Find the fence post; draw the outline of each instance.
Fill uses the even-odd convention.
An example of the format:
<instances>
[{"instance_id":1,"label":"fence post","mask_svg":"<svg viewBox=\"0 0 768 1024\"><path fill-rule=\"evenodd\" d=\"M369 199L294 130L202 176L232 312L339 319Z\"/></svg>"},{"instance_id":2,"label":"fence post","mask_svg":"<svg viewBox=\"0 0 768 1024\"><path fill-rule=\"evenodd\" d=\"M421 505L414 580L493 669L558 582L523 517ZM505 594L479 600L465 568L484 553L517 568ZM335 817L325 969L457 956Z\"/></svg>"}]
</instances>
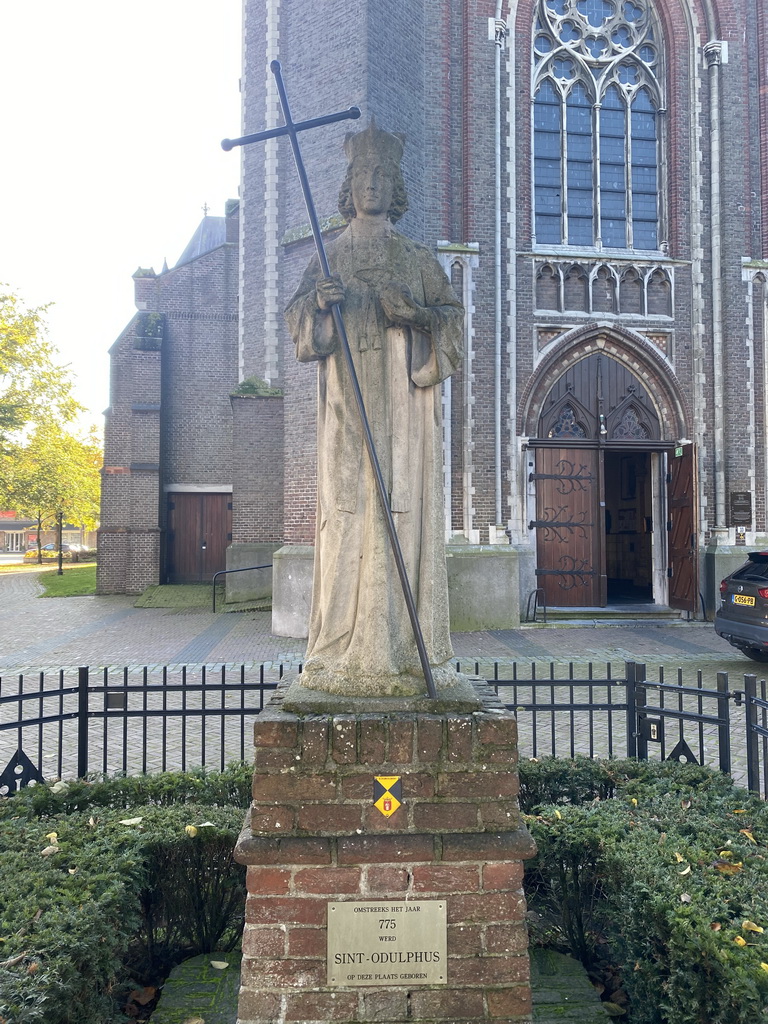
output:
<instances>
[{"instance_id":1,"label":"fence post","mask_svg":"<svg viewBox=\"0 0 768 1024\"><path fill-rule=\"evenodd\" d=\"M755 703L757 678L755 674L744 674L745 703L746 748L747 762L747 785L749 790L756 793L760 794L759 748L758 735L756 731L757 721L757 709Z\"/></svg>"},{"instance_id":2,"label":"fence post","mask_svg":"<svg viewBox=\"0 0 768 1024\"><path fill-rule=\"evenodd\" d=\"M78 733L77 774L78 778L86 778L88 771L88 739L89 727L88 717L89 703L88 699L89 693L89 666L81 666L78 670Z\"/></svg>"},{"instance_id":3,"label":"fence post","mask_svg":"<svg viewBox=\"0 0 768 1024\"><path fill-rule=\"evenodd\" d=\"M633 661L625 661L626 723L626 741L627 757L637 757L637 736L635 706L635 689L637 674L637 664Z\"/></svg>"},{"instance_id":4,"label":"fence post","mask_svg":"<svg viewBox=\"0 0 768 1024\"><path fill-rule=\"evenodd\" d=\"M718 694L718 713L719 721L718 728L719 750L719 763L720 771L730 774L731 770L730 714L730 697L728 691L728 672L717 672L716 682Z\"/></svg>"},{"instance_id":5,"label":"fence post","mask_svg":"<svg viewBox=\"0 0 768 1024\"><path fill-rule=\"evenodd\" d=\"M645 711L647 703L647 690L645 686L646 678L646 663L636 663L635 669L634 708L635 733L636 737L636 755L639 760L648 760L648 736L647 729L642 728L646 718Z\"/></svg>"}]
</instances>

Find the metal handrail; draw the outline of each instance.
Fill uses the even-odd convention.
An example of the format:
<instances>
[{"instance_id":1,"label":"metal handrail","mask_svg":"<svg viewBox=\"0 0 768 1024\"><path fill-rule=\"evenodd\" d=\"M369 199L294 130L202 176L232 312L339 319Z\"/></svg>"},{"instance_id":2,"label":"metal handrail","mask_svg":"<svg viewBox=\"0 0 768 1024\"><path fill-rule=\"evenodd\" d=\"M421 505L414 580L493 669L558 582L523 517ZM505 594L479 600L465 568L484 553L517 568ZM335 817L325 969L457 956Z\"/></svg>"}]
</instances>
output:
<instances>
[{"instance_id":1,"label":"metal handrail","mask_svg":"<svg viewBox=\"0 0 768 1024\"><path fill-rule=\"evenodd\" d=\"M543 622L547 624L547 609L545 592L543 588L537 588L529 594L526 611L526 622L536 622L536 613L538 605L538 594L542 595L541 605L543 610ZM531 599L534 598L533 611L533 618L531 618Z\"/></svg>"},{"instance_id":2,"label":"metal handrail","mask_svg":"<svg viewBox=\"0 0 768 1024\"><path fill-rule=\"evenodd\" d=\"M216 591L215 589L218 576L234 573L247 571L260 570L272 568L273 564L269 562L269 564L257 566L225 570L221 570L215 573L212 578L212 612L215 613L216 609Z\"/></svg>"}]
</instances>

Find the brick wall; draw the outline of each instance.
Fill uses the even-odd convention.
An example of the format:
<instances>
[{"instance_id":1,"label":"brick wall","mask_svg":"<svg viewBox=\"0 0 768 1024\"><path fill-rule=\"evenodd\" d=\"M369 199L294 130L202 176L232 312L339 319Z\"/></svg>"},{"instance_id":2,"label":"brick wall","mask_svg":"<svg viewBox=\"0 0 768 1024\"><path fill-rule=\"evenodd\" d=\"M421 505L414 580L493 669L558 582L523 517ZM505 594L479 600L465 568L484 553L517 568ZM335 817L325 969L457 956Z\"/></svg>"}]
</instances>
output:
<instances>
[{"instance_id":1,"label":"brick wall","mask_svg":"<svg viewBox=\"0 0 768 1024\"><path fill-rule=\"evenodd\" d=\"M522 859L533 854L532 842L521 825L517 800L515 716L504 712L486 687L484 707L475 714L319 715L303 719L281 710L282 690L255 723L255 765L250 825L239 841L238 858L249 866L239 1020L244 1024L295 1020L461 1022L524 1020L530 1012L525 904L522 892ZM447 986L373 985L360 989L329 985L326 973L327 907L329 900L446 900L447 910ZM373 805L373 776L378 773L402 777L402 806L386 818Z\"/></svg>"},{"instance_id":2,"label":"brick wall","mask_svg":"<svg viewBox=\"0 0 768 1024\"><path fill-rule=\"evenodd\" d=\"M232 536L233 543L281 543L283 539L283 481L284 477L283 456L283 397L240 396L232 397L234 474Z\"/></svg>"},{"instance_id":3,"label":"brick wall","mask_svg":"<svg viewBox=\"0 0 768 1024\"><path fill-rule=\"evenodd\" d=\"M110 406L106 415L98 578L99 593L136 593L163 580L164 489L170 486L230 488L232 484L232 414L229 395L237 385L237 312L238 242L235 230L229 230L229 242L159 275L143 269L134 274L136 303L139 311L111 349ZM237 211L230 207L228 229L236 226Z\"/></svg>"},{"instance_id":4,"label":"brick wall","mask_svg":"<svg viewBox=\"0 0 768 1024\"><path fill-rule=\"evenodd\" d=\"M654 257L675 282L671 318L606 313L569 317L536 309L535 263L548 254L531 252L531 43L535 0L522 0L511 8L508 39L501 53L502 270L502 515L525 525L525 474L519 473L522 426L538 418L527 404L549 362L568 346L571 331L599 325L609 331L619 359L632 364L634 337L664 327L666 341L655 360L686 413L686 434L699 443L701 542L713 524L716 403L724 410L723 460L726 490L750 490L757 510L766 506L764 330L752 317L750 276L743 273L743 260L766 257L768 156L768 42L764 4L755 0L655 0L665 55L663 90L665 252ZM453 453L452 493L454 525L470 505L484 541L487 523L495 521L495 177L495 43L488 38L488 21L497 11L491 0L386 0L378 5L297 0L244 0L245 64L242 83L243 131L253 132L280 120L268 60L280 57L296 119L360 105L364 122L338 124L304 133L302 147L319 217L333 218L345 165L341 144L347 130L358 130L372 113L383 127L407 133L403 166L411 204L401 230L433 248L439 240L479 244L475 270L472 377L464 381L472 413L471 494L459 467L466 452ZM162 483L213 486L232 478L230 389L240 378L254 374L284 386L284 541L298 545L313 541L315 506L315 366L297 366L282 314L313 251L305 231L307 219L288 144L282 139L243 150L242 243L236 265L233 244L167 274L137 278L137 298L146 309L165 313L167 332L162 358ZM144 369L121 339L112 353L115 380L106 437L106 465L119 470L153 448L153 410L131 410L131 405L153 403L150 359ZM710 146L711 79L703 47L713 39L728 43L727 61L719 65L720 118L724 127L720 223L713 223ZM103 529L129 528L119 517L126 486L112 479L106 486ZM713 289L721 288L725 372L718 373L713 356ZM722 280L712 281L712 230L722 248ZM598 261L607 254L566 249L558 257ZM542 345L542 330L561 334ZM612 254L616 267L633 254ZM460 420L451 433L457 444Z\"/></svg>"}]
</instances>

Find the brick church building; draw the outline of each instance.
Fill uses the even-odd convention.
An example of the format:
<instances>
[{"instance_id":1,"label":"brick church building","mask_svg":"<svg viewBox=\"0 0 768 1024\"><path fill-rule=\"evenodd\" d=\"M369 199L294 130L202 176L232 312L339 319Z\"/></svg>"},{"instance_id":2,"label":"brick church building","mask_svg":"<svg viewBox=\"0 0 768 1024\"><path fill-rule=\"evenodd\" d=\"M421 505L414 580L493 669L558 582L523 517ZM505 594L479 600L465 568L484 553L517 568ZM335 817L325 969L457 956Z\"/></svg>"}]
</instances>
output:
<instances>
[{"instance_id":1,"label":"brick church building","mask_svg":"<svg viewBox=\"0 0 768 1024\"><path fill-rule=\"evenodd\" d=\"M343 137L374 115L379 126L407 134L403 166L411 206L397 228L434 250L467 308L464 367L443 386L445 521L454 628L516 625L534 589L552 606L583 607L658 605L695 617L713 611L720 579L751 545L766 543L768 365L768 11L763 0L384 0L371 2L244 0L243 134L282 123L269 61L280 59L297 120L359 105L365 121L307 131L301 142L319 216L330 239L344 226L335 204L344 174ZM282 315L313 249L289 145L283 138L230 153L242 165L240 198L220 217L206 217L176 267L136 272L136 316L112 348L112 392L107 420L99 574L99 591L137 593L152 582L208 580L214 570L273 562L273 629L286 635L304 635L308 608L315 506L315 368L296 363ZM243 597L249 573L229 593Z\"/></svg>"}]
</instances>

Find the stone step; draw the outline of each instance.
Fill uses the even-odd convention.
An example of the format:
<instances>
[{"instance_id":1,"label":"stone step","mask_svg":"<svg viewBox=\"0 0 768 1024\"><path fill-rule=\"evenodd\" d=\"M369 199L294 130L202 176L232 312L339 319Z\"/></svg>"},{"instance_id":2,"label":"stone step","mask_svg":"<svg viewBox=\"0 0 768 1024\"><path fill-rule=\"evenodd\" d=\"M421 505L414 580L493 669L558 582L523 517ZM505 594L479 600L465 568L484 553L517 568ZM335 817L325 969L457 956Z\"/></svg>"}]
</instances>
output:
<instances>
[{"instance_id":1,"label":"stone step","mask_svg":"<svg viewBox=\"0 0 768 1024\"><path fill-rule=\"evenodd\" d=\"M545 623L543 609L538 609L536 622L526 622L521 624L521 628L535 628L550 627L567 628L571 626L615 625L630 626L636 623L640 625L664 625L687 624L689 621L683 613L665 606L644 604L601 607L583 607L575 608L553 607L547 609Z\"/></svg>"}]
</instances>

